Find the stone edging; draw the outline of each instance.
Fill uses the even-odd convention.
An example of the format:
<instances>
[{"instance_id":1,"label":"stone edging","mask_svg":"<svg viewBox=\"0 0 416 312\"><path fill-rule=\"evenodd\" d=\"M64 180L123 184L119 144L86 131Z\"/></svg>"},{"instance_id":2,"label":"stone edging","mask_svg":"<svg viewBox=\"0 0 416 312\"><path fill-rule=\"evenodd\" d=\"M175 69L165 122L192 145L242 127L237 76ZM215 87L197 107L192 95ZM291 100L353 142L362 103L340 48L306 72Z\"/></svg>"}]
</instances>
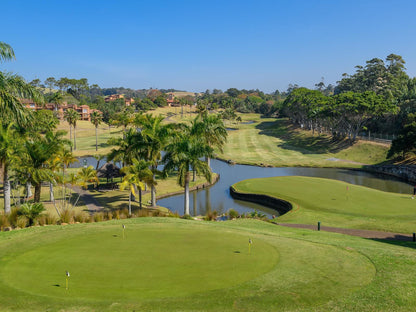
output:
<instances>
[{"instance_id":1,"label":"stone edging","mask_svg":"<svg viewBox=\"0 0 416 312\"><path fill-rule=\"evenodd\" d=\"M203 189L210 186L214 185L219 180L220 176L220 174L216 174L216 175L215 179L214 177L211 183L209 182L208 181L202 184L197 185L190 188L189 192L196 190ZM161 195L156 197L156 200L162 199L168 197L175 195L183 194L184 192L184 190L180 190L182 191L173 192Z\"/></svg>"},{"instance_id":2,"label":"stone edging","mask_svg":"<svg viewBox=\"0 0 416 312\"><path fill-rule=\"evenodd\" d=\"M230 195L235 199L243 200L252 202L260 204L274 209L279 212L279 215L282 215L292 210L292 204L287 201L274 197L266 195L260 194L245 193L239 192L232 186L230 186Z\"/></svg>"}]
</instances>

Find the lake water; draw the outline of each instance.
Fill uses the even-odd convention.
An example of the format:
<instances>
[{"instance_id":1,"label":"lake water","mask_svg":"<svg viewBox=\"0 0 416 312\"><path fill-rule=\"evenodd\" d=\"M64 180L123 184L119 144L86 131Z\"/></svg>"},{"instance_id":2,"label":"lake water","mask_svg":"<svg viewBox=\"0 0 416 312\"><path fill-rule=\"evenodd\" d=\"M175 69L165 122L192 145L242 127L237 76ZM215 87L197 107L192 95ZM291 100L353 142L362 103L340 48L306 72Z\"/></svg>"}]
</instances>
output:
<instances>
[{"instance_id":1,"label":"lake water","mask_svg":"<svg viewBox=\"0 0 416 312\"><path fill-rule=\"evenodd\" d=\"M327 178L339 180L354 184L390 192L412 194L413 190L412 186L395 178L386 176L373 174L362 171L342 169L324 168L311 168L289 167L273 168L242 165L231 165L222 161L211 159L211 165L213 172L220 173L220 179L216 184L208 188L192 192L190 195L190 210L192 215L204 215L209 211L215 210L221 214L226 212L232 208L241 213L251 212L255 209L269 216L278 215L275 210L253 203L233 199L230 195L229 189L231 185L242 180L254 178L281 176L303 176ZM184 196L181 194L165 198L157 201L158 205L169 208L173 212L184 213ZM73 165L72 167L80 167L84 165L83 159L86 159L86 165L91 165L95 168L97 163L96 159L92 157L80 158L80 162ZM100 167L104 164L106 160L101 160Z\"/></svg>"}]
</instances>

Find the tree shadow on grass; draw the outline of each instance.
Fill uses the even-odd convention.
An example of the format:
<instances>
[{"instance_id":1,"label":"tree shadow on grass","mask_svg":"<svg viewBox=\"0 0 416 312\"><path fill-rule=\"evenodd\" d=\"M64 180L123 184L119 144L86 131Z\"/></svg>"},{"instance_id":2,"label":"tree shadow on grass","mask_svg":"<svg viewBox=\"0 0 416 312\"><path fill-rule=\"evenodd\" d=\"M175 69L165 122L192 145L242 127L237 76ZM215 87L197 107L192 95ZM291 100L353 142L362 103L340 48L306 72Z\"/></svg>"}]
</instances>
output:
<instances>
[{"instance_id":1,"label":"tree shadow on grass","mask_svg":"<svg viewBox=\"0 0 416 312\"><path fill-rule=\"evenodd\" d=\"M394 245L409 248L416 249L416 242L414 242L412 241L412 237L398 234L399 235L395 235L389 238L383 239L379 239L375 238L370 240L372 240L380 242Z\"/></svg>"},{"instance_id":2,"label":"tree shadow on grass","mask_svg":"<svg viewBox=\"0 0 416 312\"><path fill-rule=\"evenodd\" d=\"M277 145L278 147L299 152L303 154L318 154L337 153L349 147L353 144L350 140L346 139L339 140L327 135L319 135L316 133L313 135L302 131L297 127L293 125L287 120L280 119L272 122L266 121L256 125L256 129L260 130L259 135L265 135L281 139L283 142Z\"/></svg>"}]
</instances>

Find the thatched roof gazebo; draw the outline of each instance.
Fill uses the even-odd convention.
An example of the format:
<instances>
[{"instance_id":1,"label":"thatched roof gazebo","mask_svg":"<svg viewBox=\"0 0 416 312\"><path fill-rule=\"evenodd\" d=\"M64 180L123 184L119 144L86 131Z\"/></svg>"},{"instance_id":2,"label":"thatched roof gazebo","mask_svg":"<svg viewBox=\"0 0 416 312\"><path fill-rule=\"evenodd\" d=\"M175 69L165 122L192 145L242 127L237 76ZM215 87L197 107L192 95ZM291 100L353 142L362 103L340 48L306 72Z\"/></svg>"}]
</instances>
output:
<instances>
[{"instance_id":1,"label":"thatched roof gazebo","mask_svg":"<svg viewBox=\"0 0 416 312\"><path fill-rule=\"evenodd\" d=\"M120 171L120 167L119 169L115 164L109 162L105 164L100 168L98 169L97 173L97 177L100 178L107 178L107 184L110 178L112 182L114 178L123 176L122 175Z\"/></svg>"}]
</instances>

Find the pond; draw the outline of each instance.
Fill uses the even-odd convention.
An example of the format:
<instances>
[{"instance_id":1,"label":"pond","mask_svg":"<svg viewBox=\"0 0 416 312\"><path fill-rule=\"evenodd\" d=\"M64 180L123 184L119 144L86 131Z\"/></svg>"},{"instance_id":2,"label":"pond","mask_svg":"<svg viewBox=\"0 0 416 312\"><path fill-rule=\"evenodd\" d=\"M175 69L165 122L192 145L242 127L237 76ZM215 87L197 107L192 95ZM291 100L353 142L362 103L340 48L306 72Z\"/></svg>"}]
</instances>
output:
<instances>
[{"instance_id":1,"label":"pond","mask_svg":"<svg viewBox=\"0 0 416 312\"><path fill-rule=\"evenodd\" d=\"M390 192L411 194L413 190L412 186L393 177L373 174L367 172L354 170L329 168L275 167L262 167L243 165L232 165L219 160L213 159L211 165L213 171L220 174L220 179L216 184L208 188L195 191L190 193L190 209L192 215L204 215L209 211L215 210L220 214L225 213L232 208L241 213L251 212L255 209L264 213L268 216L277 215L277 211L257 204L243 201L235 200L230 196L229 187L233 184L242 180L256 178L279 176L303 176L327 178L339 180L354 184ZM173 212L177 212L183 215L184 198L183 194L181 194L158 200L157 204L168 208ZM87 164L96 167L98 161L93 157L85 157L71 167L83 167L85 158ZM104 164L106 160L101 160L99 167Z\"/></svg>"},{"instance_id":2,"label":"pond","mask_svg":"<svg viewBox=\"0 0 416 312\"><path fill-rule=\"evenodd\" d=\"M413 187L392 177L377 175L361 171L343 169L325 168L303 168L295 167L273 168L260 167L243 165L231 165L225 162L217 160L211 160L211 166L213 171L220 174L220 179L216 184L208 188L192 192L190 195L190 210L192 215L204 215L209 211L216 210L219 214L226 213L231 207L241 213L251 212L255 209L262 212L268 216L277 215L277 211L257 204L233 199L230 195L229 188L232 184L246 179L279 176L303 176L327 178L339 180L354 184L368 187L390 192L411 194ZM171 211L183 214L184 196L181 194L158 200L158 205L169 208Z\"/></svg>"}]
</instances>

